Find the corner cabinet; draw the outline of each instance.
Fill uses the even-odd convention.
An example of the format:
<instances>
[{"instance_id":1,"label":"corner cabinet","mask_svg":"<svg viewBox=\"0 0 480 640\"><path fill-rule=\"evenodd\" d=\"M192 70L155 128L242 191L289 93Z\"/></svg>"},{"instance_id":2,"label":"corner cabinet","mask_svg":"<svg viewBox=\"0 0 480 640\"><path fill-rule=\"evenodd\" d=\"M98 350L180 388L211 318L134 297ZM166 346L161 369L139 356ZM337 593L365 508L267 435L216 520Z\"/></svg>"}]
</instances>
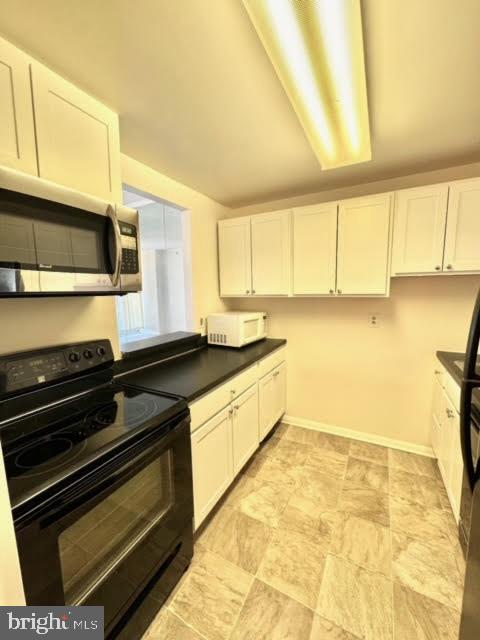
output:
<instances>
[{"instance_id":1,"label":"corner cabinet","mask_svg":"<svg viewBox=\"0 0 480 640\"><path fill-rule=\"evenodd\" d=\"M37 175L37 164L33 113L30 84L30 75L29 70L30 60L27 55L6 41L0 38L0 164L30 174Z\"/></svg>"},{"instance_id":2,"label":"corner cabinet","mask_svg":"<svg viewBox=\"0 0 480 640\"><path fill-rule=\"evenodd\" d=\"M337 282L337 295L387 295L389 291L389 283L391 194L383 194L379 196L366 197L340 202L338 216Z\"/></svg>"},{"instance_id":3,"label":"corner cabinet","mask_svg":"<svg viewBox=\"0 0 480 640\"><path fill-rule=\"evenodd\" d=\"M77 190L89 193L103 199L121 202L119 127L118 115L110 109L39 63L33 62L31 66L31 75L37 145L39 176Z\"/></svg>"}]
</instances>

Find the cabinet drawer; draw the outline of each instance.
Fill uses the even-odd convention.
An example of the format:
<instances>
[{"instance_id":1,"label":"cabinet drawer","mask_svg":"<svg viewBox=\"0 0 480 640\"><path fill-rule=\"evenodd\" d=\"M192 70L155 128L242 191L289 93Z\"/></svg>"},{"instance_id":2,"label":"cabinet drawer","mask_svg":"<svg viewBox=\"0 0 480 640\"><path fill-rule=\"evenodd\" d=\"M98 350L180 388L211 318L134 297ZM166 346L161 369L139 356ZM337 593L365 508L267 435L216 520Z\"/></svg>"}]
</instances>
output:
<instances>
[{"instance_id":1,"label":"cabinet drawer","mask_svg":"<svg viewBox=\"0 0 480 640\"><path fill-rule=\"evenodd\" d=\"M281 347L271 354L265 358L260 361L258 365L258 380L264 376L271 371L276 367L282 362L286 361L286 347Z\"/></svg>"},{"instance_id":2,"label":"cabinet drawer","mask_svg":"<svg viewBox=\"0 0 480 640\"><path fill-rule=\"evenodd\" d=\"M449 374L446 371L443 378L444 388L446 393L453 405L457 412L460 412L460 400L461 390L460 386L456 380Z\"/></svg>"},{"instance_id":3,"label":"cabinet drawer","mask_svg":"<svg viewBox=\"0 0 480 640\"><path fill-rule=\"evenodd\" d=\"M191 432L193 432L210 418L237 397L258 380L258 367L256 362L254 365L243 371L239 374L231 378L211 391L201 397L190 405L191 419Z\"/></svg>"}]
</instances>

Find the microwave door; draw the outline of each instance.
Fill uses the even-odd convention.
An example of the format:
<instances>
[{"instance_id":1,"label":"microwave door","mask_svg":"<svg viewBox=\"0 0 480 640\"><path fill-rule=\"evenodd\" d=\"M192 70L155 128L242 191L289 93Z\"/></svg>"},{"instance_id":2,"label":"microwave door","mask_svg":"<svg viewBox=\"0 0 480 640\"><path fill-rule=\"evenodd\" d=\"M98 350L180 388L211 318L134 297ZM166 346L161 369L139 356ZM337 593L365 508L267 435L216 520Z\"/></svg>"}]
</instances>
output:
<instances>
[{"instance_id":1,"label":"microwave door","mask_svg":"<svg viewBox=\"0 0 480 640\"><path fill-rule=\"evenodd\" d=\"M21 217L6 212L0 209L0 295L13 295L28 292L39 292L40 288L33 232L33 225Z\"/></svg>"},{"instance_id":2,"label":"microwave door","mask_svg":"<svg viewBox=\"0 0 480 640\"><path fill-rule=\"evenodd\" d=\"M51 182L0 167L0 268L2 275L0 281L0 296L37 294L52 295L103 293L116 293L120 288L119 278L121 253L119 232L110 213L114 208L105 201L62 187Z\"/></svg>"}]
</instances>

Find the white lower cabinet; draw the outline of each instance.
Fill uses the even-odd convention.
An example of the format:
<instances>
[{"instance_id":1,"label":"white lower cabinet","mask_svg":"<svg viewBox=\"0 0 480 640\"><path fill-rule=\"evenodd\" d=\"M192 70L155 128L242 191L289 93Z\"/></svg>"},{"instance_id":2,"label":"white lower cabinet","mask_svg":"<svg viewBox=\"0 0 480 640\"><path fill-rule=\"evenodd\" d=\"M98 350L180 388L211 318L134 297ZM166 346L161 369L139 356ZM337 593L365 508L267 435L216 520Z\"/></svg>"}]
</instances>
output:
<instances>
[{"instance_id":1,"label":"white lower cabinet","mask_svg":"<svg viewBox=\"0 0 480 640\"><path fill-rule=\"evenodd\" d=\"M259 380L259 440L262 441L281 417L285 411L286 403L286 363L283 362L269 373Z\"/></svg>"},{"instance_id":2,"label":"white lower cabinet","mask_svg":"<svg viewBox=\"0 0 480 640\"><path fill-rule=\"evenodd\" d=\"M232 423L233 465L234 474L236 476L258 447L259 443L258 431L259 417L259 409L258 386L256 383L246 391L238 398L233 405Z\"/></svg>"},{"instance_id":3,"label":"white lower cabinet","mask_svg":"<svg viewBox=\"0 0 480 640\"><path fill-rule=\"evenodd\" d=\"M197 528L217 502L233 480L232 429L231 409L229 405L213 417L192 435L192 457L194 492L195 529Z\"/></svg>"},{"instance_id":4,"label":"white lower cabinet","mask_svg":"<svg viewBox=\"0 0 480 640\"><path fill-rule=\"evenodd\" d=\"M434 386L431 427L431 439L432 445L455 519L458 524L459 520L464 468L462 454L460 436L460 418L457 408L446 391L446 387L456 389L458 385L452 385L453 379L445 372L441 378L437 376Z\"/></svg>"},{"instance_id":5,"label":"white lower cabinet","mask_svg":"<svg viewBox=\"0 0 480 640\"><path fill-rule=\"evenodd\" d=\"M195 529L199 527L232 482L257 449L260 443L284 414L286 407L286 375L285 348L281 348L225 382L195 401L190 405Z\"/></svg>"}]
</instances>

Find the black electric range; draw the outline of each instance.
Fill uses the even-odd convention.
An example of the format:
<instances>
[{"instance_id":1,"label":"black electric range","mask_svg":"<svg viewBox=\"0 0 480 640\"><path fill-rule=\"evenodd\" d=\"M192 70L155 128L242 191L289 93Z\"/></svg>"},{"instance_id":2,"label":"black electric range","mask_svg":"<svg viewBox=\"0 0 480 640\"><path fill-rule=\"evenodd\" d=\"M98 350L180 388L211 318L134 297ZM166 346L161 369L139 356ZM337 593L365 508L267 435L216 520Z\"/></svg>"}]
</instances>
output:
<instances>
[{"instance_id":1,"label":"black electric range","mask_svg":"<svg viewBox=\"0 0 480 640\"><path fill-rule=\"evenodd\" d=\"M84 473L110 455L117 454L151 429L159 429L172 417L185 411L187 403L177 399L129 390L116 383L112 382L95 388L74 398L37 411L6 424L0 431L12 508L16 511L23 505L32 506L32 501L37 495L42 502L50 495L57 492L80 473Z\"/></svg>"},{"instance_id":2,"label":"black electric range","mask_svg":"<svg viewBox=\"0 0 480 640\"><path fill-rule=\"evenodd\" d=\"M109 341L101 340L0 357L0 435L27 605L104 605L106 637L128 637L146 626L190 561L193 551L193 492L192 485L189 411L185 400L168 395L148 393L127 388L112 377L113 353ZM156 609L147 612L144 603L152 589L156 590Z\"/></svg>"}]
</instances>

